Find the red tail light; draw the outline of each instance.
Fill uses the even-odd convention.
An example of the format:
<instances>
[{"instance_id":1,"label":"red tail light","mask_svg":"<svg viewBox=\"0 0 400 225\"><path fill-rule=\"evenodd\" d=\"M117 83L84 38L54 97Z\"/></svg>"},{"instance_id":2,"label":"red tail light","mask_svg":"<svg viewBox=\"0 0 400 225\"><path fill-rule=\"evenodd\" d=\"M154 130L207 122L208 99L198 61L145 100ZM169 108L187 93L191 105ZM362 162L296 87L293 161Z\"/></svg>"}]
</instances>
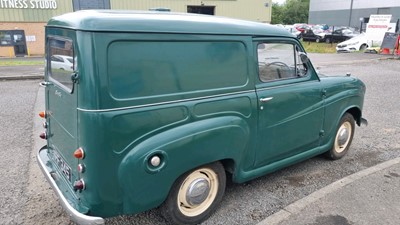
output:
<instances>
[{"instance_id":1,"label":"red tail light","mask_svg":"<svg viewBox=\"0 0 400 225\"><path fill-rule=\"evenodd\" d=\"M46 140L47 139L47 135L46 132L42 132L39 136L41 138Z\"/></svg>"},{"instance_id":2,"label":"red tail light","mask_svg":"<svg viewBox=\"0 0 400 225\"><path fill-rule=\"evenodd\" d=\"M45 111L41 111L39 114L40 117L42 118L46 118L47 117L47 113Z\"/></svg>"},{"instance_id":3,"label":"red tail light","mask_svg":"<svg viewBox=\"0 0 400 225\"><path fill-rule=\"evenodd\" d=\"M85 155L83 149L81 148L79 148L75 150L74 154L73 154L75 158L79 159L83 159Z\"/></svg>"}]
</instances>

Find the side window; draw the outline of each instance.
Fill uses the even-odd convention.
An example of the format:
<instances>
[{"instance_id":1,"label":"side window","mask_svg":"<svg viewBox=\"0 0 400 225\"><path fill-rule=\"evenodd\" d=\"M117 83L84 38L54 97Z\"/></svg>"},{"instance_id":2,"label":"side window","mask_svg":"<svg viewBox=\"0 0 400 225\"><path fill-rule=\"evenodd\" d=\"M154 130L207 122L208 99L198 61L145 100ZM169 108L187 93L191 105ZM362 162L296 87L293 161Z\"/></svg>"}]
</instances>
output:
<instances>
[{"instance_id":1,"label":"side window","mask_svg":"<svg viewBox=\"0 0 400 225\"><path fill-rule=\"evenodd\" d=\"M298 77L297 64L298 59L297 59L295 47L293 44L285 43L259 43L257 49L258 59L259 73L259 77L262 82L267 82L276 80L289 79Z\"/></svg>"},{"instance_id":2,"label":"side window","mask_svg":"<svg viewBox=\"0 0 400 225\"><path fill-rule=\"evenodd\" d=\"M54 37L48 39L49 51L48 56L48 61L50 58L50 62L48 68L49 76L55 81L62 87L71 92L73 84L71 79L71 75L73 72L76 65L74 64L75 58L73 48L73 44L72 40L68 39L60 38L52 38Z\"/></svg>"}]
</instances>

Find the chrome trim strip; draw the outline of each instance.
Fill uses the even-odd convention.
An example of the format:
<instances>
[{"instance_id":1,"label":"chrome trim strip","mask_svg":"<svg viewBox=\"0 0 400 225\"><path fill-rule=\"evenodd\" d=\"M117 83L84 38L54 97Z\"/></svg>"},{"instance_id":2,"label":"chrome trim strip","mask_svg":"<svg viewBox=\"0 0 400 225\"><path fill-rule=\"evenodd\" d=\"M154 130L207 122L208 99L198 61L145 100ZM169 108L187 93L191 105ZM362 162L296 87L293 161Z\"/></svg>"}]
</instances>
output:
<instances>
[{"instance_id":1,"label":"chrome trim strip","mask_svg":"<svg viewBox=\"0 0 400 225\"><path fill-rule=\"evenodd\" d=\"M146 107L155 106L166 104L181 103L179 102L191 101L200 100L210 98L221 97L238 94L253 93L255 93L255 90L250 90L248 91L243 91L230 93L217 95L207 96L195 98L191 98L187 99L170 101L154 103L150 104L146 104L134 106L125 107L109 109L104 109L94 110L88 109L76 108L80 111L87 112L107 112L120 110L133 109Z\"/></svg>"},{"instance_id":2,"label":"chrome trim strip","mask_svg":"<svg viewBox=\"0 0 400 225\"><path fill-rule=\"evenodd\" d=\"M73 221L81 225L104 225L105 223L104 219L100 217L98 217L88 216L81 213L76 210L69 204L67 200L63 195L61 191L51 176L45 165L39 155L40 151L44 151L46 149L44 148L43 148L39 150L37 154L37 158L38 164L50 185L55 192L58 197L63 208L67 213L71 219Z\"/></svg>"},{"instance_id":3,"label":"chrome trim strip","mask_svg":"<svg viewBox=\"0 0 400 225\"><path fill-rule=\"evenodd\" d=\"M299 82L292 83L279 85L266 87L257 88L256 86L256 91L263 91L267 90L280 88L283 87L289 87L295 85L299 84L297 83L301 83L304 81L299 81ZM318 80L314 80L312 81L305 81L306 82L321 82Z\"/></svg>"}]
</instances>

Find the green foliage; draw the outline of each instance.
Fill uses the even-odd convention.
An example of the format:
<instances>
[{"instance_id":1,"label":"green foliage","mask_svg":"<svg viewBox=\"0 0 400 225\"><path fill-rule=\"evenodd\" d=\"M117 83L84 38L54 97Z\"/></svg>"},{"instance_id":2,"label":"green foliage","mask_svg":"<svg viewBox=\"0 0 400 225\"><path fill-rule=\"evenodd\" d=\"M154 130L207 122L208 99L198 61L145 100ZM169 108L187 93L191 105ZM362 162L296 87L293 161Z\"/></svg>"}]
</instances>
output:
<instances>
[{"instance_id":1,"label":"green foliage","mask_svg":"<svg viewBox=\"0 0 400 225\"><path fill-rule=\"evenodd\" d=\"M273 3L272 6L272 14L271 23L274 24L285 24L304 23L308 23L309 8L309 4L310 0L286 0L286 2L282 5L277 4L279 3Z\"/></svg>"}]
</instances>

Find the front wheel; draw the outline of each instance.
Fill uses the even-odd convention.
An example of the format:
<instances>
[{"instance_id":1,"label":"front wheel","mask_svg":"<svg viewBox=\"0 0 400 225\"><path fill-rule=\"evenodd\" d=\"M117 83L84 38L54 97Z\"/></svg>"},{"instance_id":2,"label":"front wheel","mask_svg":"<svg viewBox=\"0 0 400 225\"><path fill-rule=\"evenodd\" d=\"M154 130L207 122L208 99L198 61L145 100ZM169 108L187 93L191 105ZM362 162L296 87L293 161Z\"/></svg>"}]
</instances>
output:
<instances>
[{"instance_id":1,"label":"front wheel","mask_svg":"<svg viewBox=\"0 0 400 225\"><path fill-rule=\"evenodd\" d=\"M353 117L350 113L345 113L341 119L338 127L336 133L333 145L330 151L328 152L327 153L328 157L334 160L342 158L348 151L352 141L354 135L355 125L355 121Z\"/></svg>"},{"instance_id":2,"label":"front wheel","mask_svg":"<svg viewBox=\"0 0 400 225\"><path fill-rule=\"evenodd\" d=\"M361 51L365 51L366 50L368 46L365 44L363 44L361 45L359 50Z\"/></svg>"},{"instance_id":3,"label":"front wheel","mask_svg":"<svg viewBox=\"0 0 400 225\"><path fill-rule=\"evenodd\" d=\"M226 176L224 168L220 162L217 162L199 167L184 174L176 180L171 190L167 199L161 207L160 210L165 219L172 224L198 224L207 219L212 214L224 195L226 183Z\"/></svg>"}]
</instances>

